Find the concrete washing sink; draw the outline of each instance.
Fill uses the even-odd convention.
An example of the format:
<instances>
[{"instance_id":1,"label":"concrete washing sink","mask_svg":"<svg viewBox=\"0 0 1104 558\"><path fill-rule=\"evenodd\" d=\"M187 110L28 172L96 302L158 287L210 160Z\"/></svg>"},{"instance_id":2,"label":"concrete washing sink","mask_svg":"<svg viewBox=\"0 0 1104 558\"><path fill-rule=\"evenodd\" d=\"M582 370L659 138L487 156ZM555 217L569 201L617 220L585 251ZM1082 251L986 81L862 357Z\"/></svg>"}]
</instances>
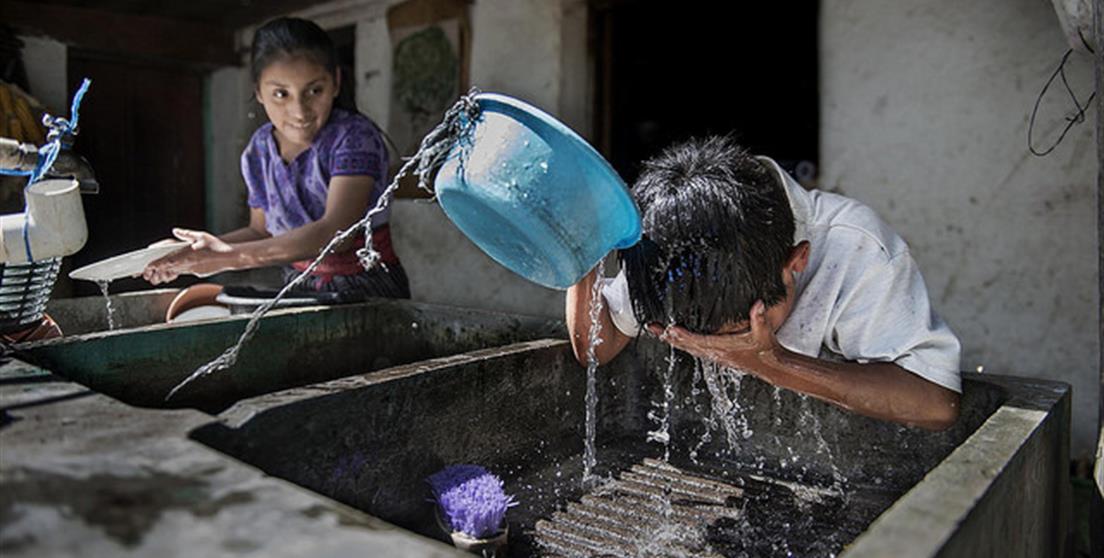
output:
<instances>
[{"instance_id":1,"label":"concrete washing sink","mask_svg":"<svg viewBox=\"0 0 1104 558\"><path fill-rule=\"evenodd\" d=\"M381 299L352 305L299 307L271 311L262 321L253 339L245 345L235 366L189 384L169 401L164 401L168 392L197 368L220 354L237 340L244 328L249 315L175 324L162 323L165 310L175 290L116 296L121 328L111 331L101 322L104 308L103 299L94 296L54 305L52 314L66 332L66 337L18 345L21 358L65 378L132 405L147 407L193 407L214 412L241 398L319 382L425 359L542 337L562 335L562 324L555 320L412 302Z\"/></svg>"},{"instance_id":2,"label":"concrete washing sink","mask_svg":"<svg viewBox=\"0 0 1104 558\"><path fill-rule=\"evenodd\" d=\"M868 419L745 378L738 389L750 435L732 450L718 431L699 451L696 464L689 456L706 428L692 407L710 402L691 397L692 360L684 356L677 365L670 463L661 462L662 449L645 441L652 400L658 400L667 349L647 339L599 371L598 471L608 478L599 488L581 489L585 375L564 341L544 340L436 359L240 401L219 416L219 421L192 431L191 438L262 470L424 536L447 540L434 523L424 478L448 463L479 463L501 475L520 505L510 511L511 556L544 555L640 554L718 556L797 555L916 556L989 554L1040 555L1062 549L1066 525L1069 400L1067 385L969 373L966 378L962 417L951 430L934 434ZM671 511L664 513L664 494L670 495Z\"/></svg>"}]
</instances>

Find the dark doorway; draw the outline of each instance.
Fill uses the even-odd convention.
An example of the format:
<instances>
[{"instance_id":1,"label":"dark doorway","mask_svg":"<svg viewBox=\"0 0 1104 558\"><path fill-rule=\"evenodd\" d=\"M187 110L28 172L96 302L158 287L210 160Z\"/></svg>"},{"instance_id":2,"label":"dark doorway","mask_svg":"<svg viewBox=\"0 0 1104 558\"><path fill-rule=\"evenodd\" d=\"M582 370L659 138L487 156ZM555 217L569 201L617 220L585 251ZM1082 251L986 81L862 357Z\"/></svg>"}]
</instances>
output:
<instances>
[{"instance_id":1,"label":"dark doorway","mask_svg":"<svg viewBox=\"0 0 1104 558\"><path fill-rule=\"evenodd\" d=\"M77 267L141 247L170 236L172 226L203 229L205 222L204 196L205 176L203 121L203 74L188 67L104 57L70 49L68 60L69 89L74 91L82 78L89 77L93 83L81 109L80 130L74 148L91 162L101 186L100 194L83 197L89 235L86 247L72 257L72 266ZM139 279L129 279L112 283L111 292L151 288L149 284ZM79 296L99 293L97 286L78 281L73 287Z\"/></svg>"},{"instance_id":2,"label":"dark doorway","mask_svg":"<svg viewBox=\"0 0 1104 558\"><path fill-rule=\"evenodd\" d=\"M732 134L754 153L770 156L791 171L811 180L818 161L819 106L818 89L818 2L812 1L769 3L690 1L675 4L656 0L606 0L593 3L594 36L597 55L597 136L600 149L629 184L636 178L640 163L674 141L710 134Z\"/></svg>"}]
</instances>

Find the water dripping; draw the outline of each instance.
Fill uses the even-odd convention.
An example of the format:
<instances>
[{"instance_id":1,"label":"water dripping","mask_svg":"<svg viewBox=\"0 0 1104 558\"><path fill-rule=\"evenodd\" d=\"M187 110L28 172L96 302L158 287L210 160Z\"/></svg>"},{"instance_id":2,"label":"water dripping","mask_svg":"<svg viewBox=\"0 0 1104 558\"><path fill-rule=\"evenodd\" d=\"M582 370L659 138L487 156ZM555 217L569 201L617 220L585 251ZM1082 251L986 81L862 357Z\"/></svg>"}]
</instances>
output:
<instances>
[{"instance_id":1,"label":"water dripping","mask_svg":"<svg viewBox=\"0 0 1104 558\"><path fill-rule=\"evenodd\" d=\"M110 282L105 280L98 280L96 282L102 292L105 302L106 314L109 330L116 330L115 313L115 309L113 305L113 302L109 295L109 286Z\"/></svg>"},{"instance_id":2,"label":"water dripping","mask_svg":"<svg viewBox=\"0 0 1104 558\"><path fill-rule=\"evenodd\" d=\"M783 407L781 393L781 388L778 386L773 386L774 416L774 422L775 426L781 426L782 422L782 411Z\"/></svg>"},{"instance_id":3,"label":"water dripping","mask_svg":"<svg viewBox=\"0 0 1104 558\"><path fill-rule=\"evenodd\" d=\"M801 423L803 427L811 422L811 431L817 444L816 453L826 455L833 479L832 488L846 498L847 494L845 487L846 480L836 464L831 448L824 437L820 419L809 404L809 396L801 394Z\"/></svg>"},{"instance_id":4,"label":"water dripping","mask_svg":"<svg viewBox=\"0 0 1104 558\"><path fill-rule=\"evenodd\" d=\"M701 384L704 380L704 367L703 360L699 358L695 358L691 392L694 402L694 412L702 418L704 429L697 444L690 450L689 457L693 463L700 465L698 458L699 451L712 440L712 433L717 427L717 423L713 418L713 414L705 415L701 404L698 397L702 394Z\"/></svg>"},{"instance_id":5,"label":"water dripping","mask_svg":"<svg viewBox=\"0 0 1104 558\"><path fill-rule=\"evenodd\" d=\"M740 403L741 381L745 373L732 369L723 368L712 362L703 362L703 369L704 382L711 397L711 419L714 424L718 424L724 428L729 448L735 450L742 446L743 441L751 437L753 433L746 415Z\"/></svg>"},{"instance_id":6,"label":"water dripping","mask_svg":"<svg viewBox=\"0 0 1104 558\"><path fill-rule=\"evenodd\" d=\"M668 358L667 356L668 365L663 375L663 396L661 401L652 401L652 405L662 412L657 415L654 410L648 413L648 417L659 426L657 430L647 432L647 441L652 442L658 442L663 446L664 452L663 463L670 463L670 438L671 416L674 400L673 377L675 367L677 363L676 350L672 345Z\"/></svg>"}]
</instances>

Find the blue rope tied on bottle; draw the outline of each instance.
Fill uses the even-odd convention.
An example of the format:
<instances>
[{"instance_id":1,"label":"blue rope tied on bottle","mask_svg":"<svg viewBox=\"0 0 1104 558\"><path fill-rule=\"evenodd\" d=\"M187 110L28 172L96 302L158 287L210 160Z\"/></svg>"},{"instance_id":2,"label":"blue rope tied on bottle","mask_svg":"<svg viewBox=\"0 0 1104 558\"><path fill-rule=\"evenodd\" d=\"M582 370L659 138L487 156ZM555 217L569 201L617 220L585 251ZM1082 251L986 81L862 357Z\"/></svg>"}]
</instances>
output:
<instances>
[{"instance_id":1,"label":"blue rope tied on bottle","mask_svg":"<svg viewBox=\"0 0 1104 558\"><path fill-rule=\"evenodd\" d=\"M17 176L28 176L28 182L24 189L25 199L28 188L40 180L49 172L63 147L62 142L68 136L74 136L78 133L79 115L79 109L84 96L91 85L91 80L85 78L72 100L70 110L71 119L67 119L46 114L42 117L43 125L48 128L47 142L38 149L38 159L35 168L30 170L6 169L0 168L0 175ZM25 217L22 231L25 249L28 262L34 261L29 239L29 228L28 217Z\"/></svg>"}]
</instances>

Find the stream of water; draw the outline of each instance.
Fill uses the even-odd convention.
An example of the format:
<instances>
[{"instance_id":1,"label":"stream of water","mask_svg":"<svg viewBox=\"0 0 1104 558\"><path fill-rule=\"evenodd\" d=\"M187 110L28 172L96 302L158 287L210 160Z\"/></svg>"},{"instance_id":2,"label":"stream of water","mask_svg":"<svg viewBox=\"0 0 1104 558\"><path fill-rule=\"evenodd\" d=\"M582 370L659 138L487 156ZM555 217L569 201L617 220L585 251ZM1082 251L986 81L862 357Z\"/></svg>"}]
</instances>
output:
<instances>
[{"instance_id":1,"label":"stream of water","mask_svg":"<svg viewBox=\"0 0 1104 558\"><path fill-rule=\"evenodd\" d=\"M663 374L662 382L662 400L652 402L654 409L649 411L648 418L657 425L657 430L647 432L647 441L652 442L657 442L662 445L664 452L663 462L670 463L671 416L674 406L674 396L673 377L677 361L676 350L672 346L667 359L668 365Z\"/></svg>"},{"instance_id":2,"label":"stream of water","mask_svg":"<svg viewBox=\"0 0 1104 558\"><path fill-rule=\"evenodd\" d=\"M590 326L588 338L587 355L587 376L585 402L586 409L585 420L584 461L583 484L585 488L594 482L593 475L593 469L597 462L595 444L596 433L598 396L597 391L597 369L599 365L597 354L597 347L602 341L601 336L603 300L601 290L604 277L604 259L599 261L596 270L596 278L589 294L590 298L589 315Z\"/></svg>"},{"instance_id":3,"label":"stream of water","mask_svg":"<svg viewBox=\"0 0 1104 558\"><path fill-rule=\"evenodd\" d=\"M100 280L96 282L102 292L105 302L106 314L109 330L116 330L115 309L113 303L109 295L109 281Z\"/></svg>"}]
</instances>

